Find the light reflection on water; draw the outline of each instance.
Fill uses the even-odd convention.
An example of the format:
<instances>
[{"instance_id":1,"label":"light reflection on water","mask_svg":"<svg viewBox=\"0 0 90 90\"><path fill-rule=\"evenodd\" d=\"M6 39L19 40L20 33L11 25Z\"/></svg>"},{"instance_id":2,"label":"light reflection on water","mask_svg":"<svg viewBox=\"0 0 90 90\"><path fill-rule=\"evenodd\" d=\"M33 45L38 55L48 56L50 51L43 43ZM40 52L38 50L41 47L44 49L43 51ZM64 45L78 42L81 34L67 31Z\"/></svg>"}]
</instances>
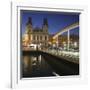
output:
<instances>
[{"instance_id":1,"label":"light reflection on water","mask_svg":"<svg viewBox=\"0 0 90 90\"><path fill-rule=\"evenodd\" d=\"M52 69L43 57L44 56L38 55L25 55L23 56L22 67L22 77L37 77L50 76L55 76L53 74L53 70Z\"/></svg>"}]
</instances>

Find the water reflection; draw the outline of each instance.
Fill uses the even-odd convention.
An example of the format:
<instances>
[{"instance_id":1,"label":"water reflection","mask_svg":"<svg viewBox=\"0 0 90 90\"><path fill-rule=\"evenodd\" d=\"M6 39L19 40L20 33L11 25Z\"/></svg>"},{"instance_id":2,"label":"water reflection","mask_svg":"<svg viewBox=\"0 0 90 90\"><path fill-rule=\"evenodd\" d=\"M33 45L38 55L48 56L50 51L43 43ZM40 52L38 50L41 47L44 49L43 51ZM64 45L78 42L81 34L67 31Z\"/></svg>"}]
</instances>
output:
<instances>
[{"instance_id":1,"label":"water reflection","mask_svg":"<svg viewBox=\"0 0 90 90\"><path fill-rule=\"evenodd\" d=\"M22 77L37 77L50 76L55 76L53 74L53 70L46 61L43 57L42 55L25 55L23 56L22 65Z\"/></svg>"}]
</instances>

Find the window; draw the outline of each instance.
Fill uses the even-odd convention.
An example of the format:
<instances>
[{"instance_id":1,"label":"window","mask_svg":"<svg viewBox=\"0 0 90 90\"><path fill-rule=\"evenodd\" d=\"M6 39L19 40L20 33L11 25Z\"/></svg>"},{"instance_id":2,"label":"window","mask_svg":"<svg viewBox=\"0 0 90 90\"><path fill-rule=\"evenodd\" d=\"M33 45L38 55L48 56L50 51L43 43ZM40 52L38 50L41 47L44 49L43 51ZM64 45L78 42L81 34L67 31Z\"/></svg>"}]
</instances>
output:
<instances>
[{"instance_id":1,"label":"window","mask_svg":"<svg viewBox=\"0 0 90 90\"><path fill-rule=\"evenodd\" d=\"M37 40L39 40L39 36L37 36Z\"/></svg>"},{"instance_id":2,"label":"window","mask_svg":"<svg viewBox=\"0 0 90 90\"><path fill-rule=\"evenodd\" d=\"M33 37L33 40L35 40L35 34Z\"/></svg>"},{"instance_id":3,"label":"window","mask_svg":"<svg viewBox=\"0 0 90 90\"><path fill-rule=\"evenodd\" d=\"M40 40L42 40L42 36L40 36Z\"/></svg>"},{"instance_id":4,"label":"window","mask_svg":"<svg viewBox=\"0 0 90 90\"><path fill-rule=\"evenodd\" d=\"M47 36L45 36L45 40L47 40Z\"/></svg>"}]
</instances>

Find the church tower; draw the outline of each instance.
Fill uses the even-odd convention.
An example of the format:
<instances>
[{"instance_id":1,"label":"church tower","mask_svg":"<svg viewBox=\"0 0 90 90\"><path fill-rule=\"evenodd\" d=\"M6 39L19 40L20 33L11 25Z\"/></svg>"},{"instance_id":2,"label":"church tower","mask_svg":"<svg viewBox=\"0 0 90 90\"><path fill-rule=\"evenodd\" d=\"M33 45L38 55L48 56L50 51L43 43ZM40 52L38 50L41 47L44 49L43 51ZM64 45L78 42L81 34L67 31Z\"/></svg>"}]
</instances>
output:
<instances>
[{"instance_id":1,"label":"church tower","mask_svg":"<svg viewBox=\"0 0 90 90\"><path fill-rule=\"evenodd\" d=\"M32 32L32 18L30 17L29 16L28 21L26 24L26 33L29 34Z\"/></svg>"},{"instance_id":2,"label":"church tower","mask_svg":"<svg viewBox=\"0 0 90 90\"><path fill-rule=\"evenodd\" d=\"M28 21L26 24L26 30L24 36L25 45L28 46L31 42L31 34L30 34L32 31L32 18L30 17L29 16Z\"/></svg>"},{"instance_id":3,"label":"church tower","mask_svg":"<svg viewBox=\"0 0 90 90\"><path fill-rule=\"evenodd\" d=\"M48 33L48 23L47 18L44 18L43 23L43 31L47 33Z\"/></svg>"}]
</instances>

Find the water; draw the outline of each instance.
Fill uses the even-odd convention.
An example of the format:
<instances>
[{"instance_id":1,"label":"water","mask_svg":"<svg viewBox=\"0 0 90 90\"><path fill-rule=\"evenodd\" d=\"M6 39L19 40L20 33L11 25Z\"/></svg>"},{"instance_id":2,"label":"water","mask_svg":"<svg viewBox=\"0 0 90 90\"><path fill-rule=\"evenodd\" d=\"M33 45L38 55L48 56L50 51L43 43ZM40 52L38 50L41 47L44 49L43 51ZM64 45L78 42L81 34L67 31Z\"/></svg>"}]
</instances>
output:
<instances>
[{"instance_id":1,"label":"water","mask_svg":"<svg viewBox=\"0 0 90 90\"><path fill-rule=\"evenodd\" d=\"M51 76L55 76L54 71L44 58L42 55L38 54L37 55L33 54L28 54L30 55L23 55L22 58L22 77L26 78L27 77L44 77Z\"/></svg>"}]
</instances>

